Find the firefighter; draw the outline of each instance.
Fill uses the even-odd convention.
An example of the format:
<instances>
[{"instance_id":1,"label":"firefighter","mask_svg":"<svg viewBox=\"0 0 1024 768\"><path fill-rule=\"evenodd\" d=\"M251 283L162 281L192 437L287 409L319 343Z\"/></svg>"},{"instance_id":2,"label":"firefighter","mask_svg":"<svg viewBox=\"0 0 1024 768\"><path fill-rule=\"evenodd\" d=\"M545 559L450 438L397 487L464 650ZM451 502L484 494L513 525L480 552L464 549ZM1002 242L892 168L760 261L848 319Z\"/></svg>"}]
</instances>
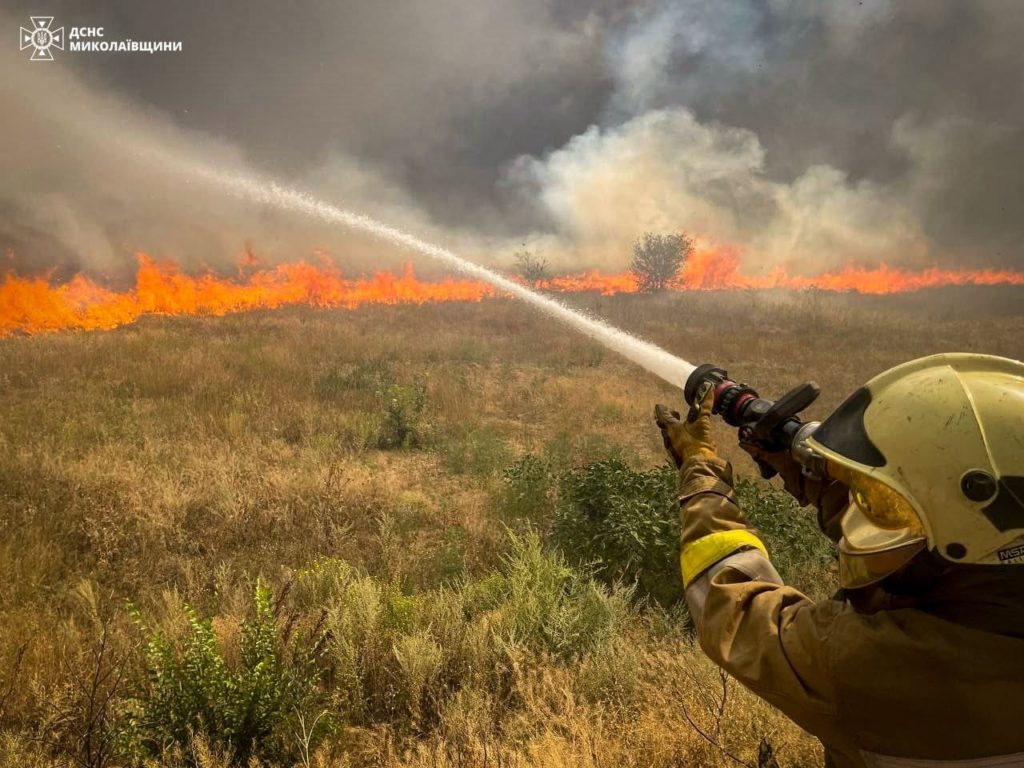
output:
<instances>
[{"instance_id":1,"label":"firefighter","mask_svg":"<svg viewBox=\"0 0 1024 768\"><path fill-rule=\"evenodd\" d=\"M731 466L717 454L711 428L709 398L692 423L659 404L654 412L668 451L680 470L681 564L686 598L702 648L714 662L823 742L827 767L1024 766L1024 421L1024 363L982 355L950 354L914 360L881 374L856 391L817 428L808 444L827 464L827 477L808 477L788 453L770 454L750 445L742 446L756 459L774 466L799 503L816 505L822 530L837 543L841 589L831 600L815 602L782 582L763 544L737 504Z\"/></svg>"}]
</instances>

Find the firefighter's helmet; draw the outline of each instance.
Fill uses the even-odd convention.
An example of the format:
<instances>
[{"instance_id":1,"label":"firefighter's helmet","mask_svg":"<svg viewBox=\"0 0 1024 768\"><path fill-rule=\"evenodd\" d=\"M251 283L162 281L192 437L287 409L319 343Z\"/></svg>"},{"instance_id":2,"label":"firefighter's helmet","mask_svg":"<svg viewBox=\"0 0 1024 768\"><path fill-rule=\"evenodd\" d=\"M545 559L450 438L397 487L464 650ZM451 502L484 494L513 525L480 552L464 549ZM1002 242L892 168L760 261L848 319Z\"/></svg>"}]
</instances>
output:
<instances>
[{"instance_id":1,"label":"firefighter's helmet","mask_svg":"<svg viewBox=\"0 0 1024 768\"><path fill-rule=\"evenodd\" d=\"M898 569L926 548L952 563L1004 565L1024 564L1024 363L999 357L971 354L942 354L911 361L881 374L856 391L823 422L807 442L812 450L827 460L829 474L850 487L850 503L841 520L840 573L843 586L854 587L873 583Z\"/></svg>"}]
</instances>

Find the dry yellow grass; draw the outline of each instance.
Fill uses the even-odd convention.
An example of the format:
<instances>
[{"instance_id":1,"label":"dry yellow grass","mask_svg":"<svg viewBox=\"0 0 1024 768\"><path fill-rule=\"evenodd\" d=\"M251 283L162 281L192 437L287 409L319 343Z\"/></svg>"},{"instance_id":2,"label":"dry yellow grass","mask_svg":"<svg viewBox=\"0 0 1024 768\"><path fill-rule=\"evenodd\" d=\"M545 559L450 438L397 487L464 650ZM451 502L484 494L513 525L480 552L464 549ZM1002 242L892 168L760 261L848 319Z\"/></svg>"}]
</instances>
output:
<instances>
[{"instance_id":1,"label":"dry yellow grass","mask_svg":"<svg viewBox=\"0 0 1024 768\"><path fill-rule=\"evenodd\" d=\"M573 464L617 454L640 467L662 462L660 440L650 420L654 401L679 401L679 392L514 302L497 300L477 305L370 307L353 312L286 311L219 318L151 319L112 332L12 338L0 342L0 766L71 765L84 754L81 685L95 665L97 640L106 626L111 655L136 660L141 636L123 606L129 600L168 629L179 626L183 601L216 618L214 628L230 655L257 576L278 588L327 556L410 596L434 594L451 580L483 578L500 566L507 542L498 503L502 469L525 451L559 453ZM310 764L443 766L488 765L521 766L655 766L735 764L697 732L698 726L743 762L754 766L762 738L772 745L780 765L807 765L818 759L815 742L733 683L720 717L721 681L672 618L655 611L634 611L616 625L611 643L564 661L535 650L515 657L508 674L514 703L495 701L486 685L436 682L445 699L427 724L413 708L388 719L331 714L336 726L309 756ZM573 300L695 362L717 362L770 397L808 377L825 390L812 415L820 416L869 376L903 360L936 351L964 350L1024 357L1024 304L1020 290L964 290L895 297L767 294L577 297ZM418 426L419 449L379 449L390 384L409 392L421 382L427 402ZM216 750L197 739L181 764L220 765ZM742 471L752 471L722 428L720 442ZM141 674L137 660L125 662L126 679ZM380 669L398 669L393 653Z\"/></svg>"}]
</instances>

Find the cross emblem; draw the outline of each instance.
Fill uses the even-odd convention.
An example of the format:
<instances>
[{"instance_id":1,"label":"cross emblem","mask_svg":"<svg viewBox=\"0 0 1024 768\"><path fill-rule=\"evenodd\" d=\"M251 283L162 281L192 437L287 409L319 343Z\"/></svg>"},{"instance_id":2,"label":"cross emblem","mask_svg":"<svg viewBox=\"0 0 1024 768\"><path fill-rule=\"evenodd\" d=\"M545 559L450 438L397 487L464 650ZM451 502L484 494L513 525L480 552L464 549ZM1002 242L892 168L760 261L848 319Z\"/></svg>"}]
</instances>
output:
<instances>
[{"instance_id":1,"label":"cross emblem","mask_svg":"<svg viewBox=\"0 0 1024 768\"><path fill-rule=\"evenodd\" d=\"M34 49L30 58L34 61L45 60L50 61L54 58L50 48L64 49L64 28L52 29L50 27L54 17L38 16L31 16L32 29L20 28L20 51L30 47Z\"/></svg>"}]
</instances>

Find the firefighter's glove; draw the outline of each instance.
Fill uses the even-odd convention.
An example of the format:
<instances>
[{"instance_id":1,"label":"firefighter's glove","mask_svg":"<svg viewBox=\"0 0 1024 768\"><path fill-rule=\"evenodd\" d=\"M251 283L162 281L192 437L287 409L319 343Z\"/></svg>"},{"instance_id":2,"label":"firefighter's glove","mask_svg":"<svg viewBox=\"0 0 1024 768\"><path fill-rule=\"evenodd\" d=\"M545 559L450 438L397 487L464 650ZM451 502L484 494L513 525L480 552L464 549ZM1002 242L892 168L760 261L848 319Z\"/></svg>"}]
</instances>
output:
<instances>
[{"instance_id":1,"label":"firefighter's glove","mask_svg":"<svg viewBox=\"0 0 1024 768\"><path fill-rule=\"evenodd\" d=\"M848 487L826 476L822 477L806 474L801 465L788 450L769 452L757 445L740 441L740 446L752 457L765 476L765 469L772 470L768 474L777 474L782 479L785 490L796 499L801 506L812 504L819 510L819 523L823 531L836 542L839 538L838 521L847 506L848 498Z\"/></svg>"},{"instance_id":2,"label":"firefighter's glove","mask_svg":"<svg viewBox=\"0 0 1024 768\"><path fill-rule=\"evenodd\" d=\"M655 421L660 429L665 447L677 468L682 468L684 462L692 458L715 458L717 454L712 434L711 417L713 402L713 392L709 389L699 407L691 409L693 419L681 417L679 413L661 404L655 405Z\"/></svg>"},{"instance_id":3,"label":"firefighter's glove","mask_svg":"<svg viewBox=\"0 0 1024 768\"><path fill-rule=\"evenodd\" d=\"M768 451L755 444L741 441L739 446L750 455L760 470L763 477L769 478L777 474L782 479L785 490L791 494L802 506L809 502L805 486L805 478L801 466L792 455L789 450L773 451Z\"/></svg>"}]
</instances>

